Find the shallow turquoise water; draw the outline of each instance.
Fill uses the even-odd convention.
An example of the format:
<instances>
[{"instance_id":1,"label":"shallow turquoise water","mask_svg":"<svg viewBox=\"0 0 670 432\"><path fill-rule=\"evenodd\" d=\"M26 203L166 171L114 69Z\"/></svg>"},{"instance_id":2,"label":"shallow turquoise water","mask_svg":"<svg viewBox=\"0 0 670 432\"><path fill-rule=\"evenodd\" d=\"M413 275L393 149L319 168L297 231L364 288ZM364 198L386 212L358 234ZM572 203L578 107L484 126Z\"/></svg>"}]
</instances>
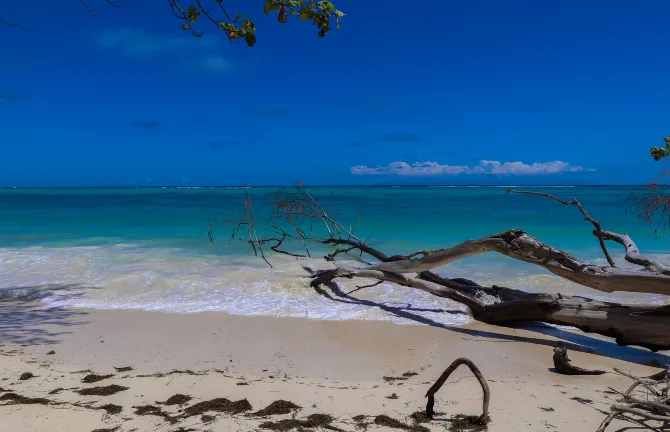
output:
<instances>
[{"instance_id":1,"label":"shallow turquoise water","mask_svg":"<svg viewBox=\"0 0 670 432\"><path fill-rule=\"evenodd\" d=\"M37 296L52 304L93 307L157 309L178 312L205 310L328 318L397 319L387 313L357 305L338 305L310 293L299 267L285 257L273 257L276 269L270 269L252 256L244 244L228 244L229 227L216 225L214 245L207 241L208 218L235 219L245 193L250 193L259 219L270 212L270 196L277 188L155 188L145 189L0 189L0 295ZM584 258L603 260L591 227L575 208L539 197L507 195L502 187L322 187L309 190L341 222L356 223L359 206L363 214L357 233L389 254L406 253L418 249L446 247L461 241L519 227L546 242ZM629 233L646 253L661 254L670 251L668 238L656 238L650 229L639 225L628 203L634 187L557 187L531 189L551 193L567 200L577 198L606 229ZM532 290L589 291L581 287L556 280L539 269L488 253L441 269L443 273ZM426 309L445 307L444 300L431 298L400 287L385 286L361 294L391 304L414 304ZM44 289L73 283L83 288L76 292ZM623 252L611 244L612 253L620 258ZM463 322L463 318L455 315L451 322Z\"/></svg>"}]
</instances>

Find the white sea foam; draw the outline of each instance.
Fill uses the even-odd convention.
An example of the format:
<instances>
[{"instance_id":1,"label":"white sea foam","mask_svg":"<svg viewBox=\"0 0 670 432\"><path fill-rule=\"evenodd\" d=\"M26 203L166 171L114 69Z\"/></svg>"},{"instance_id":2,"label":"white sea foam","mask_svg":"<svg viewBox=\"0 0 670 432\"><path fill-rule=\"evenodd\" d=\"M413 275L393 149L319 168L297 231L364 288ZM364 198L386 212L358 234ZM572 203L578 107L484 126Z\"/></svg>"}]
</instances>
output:
<instances>
[{"instance_id":1,"label":"white sea foam","mask_svg":"<svg viewBox=\"0 0 670 432\"><path fill-rule=\"evenodd\" d=\"M206 311L223 311L235 314L303 317L331 320L355 319L364 320L388 320L399 323L414 323L430 321L446 324L465 324L468 320L466 309L460 304L419 291L390 284L384 284L356 292L352 297L327 291L329 298L309 287L309 281L298 264L288 257L273 257L275 268L269 268L260 260L245 256L218 256L189 254L179 249L148 247L144 245L123 243L112 245L51 248L39 247L0 249L0 298L19 298L43 301L47 306L110 309L136 309L183 313ZM529 266L510 266L504 259L492 260L485 265L465 262L447 267L450 277L466 277L488 285L495 284L537 292L578 293L599 299L664 304L668 297L633 294L619 294L612 296L575 285ZM340 284L344 293L353 289L362 281L345 281ZM323 261L315 261L310 264L324 266Z\"/></svg>"}]
</instances>

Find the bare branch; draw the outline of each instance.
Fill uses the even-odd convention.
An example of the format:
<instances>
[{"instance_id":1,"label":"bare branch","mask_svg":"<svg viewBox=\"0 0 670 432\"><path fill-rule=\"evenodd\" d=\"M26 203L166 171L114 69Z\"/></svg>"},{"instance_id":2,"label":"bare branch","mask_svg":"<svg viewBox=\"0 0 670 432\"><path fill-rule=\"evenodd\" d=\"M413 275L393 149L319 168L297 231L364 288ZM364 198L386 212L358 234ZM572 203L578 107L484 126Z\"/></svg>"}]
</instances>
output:
<instances>
[{"instance_id":1,"label":"bare branch","mask_svg":"<svg viewBox=\"0 0 670 432\"><path fill-rule=\"evenodd\" d=\"M426 410L426 416L432 419L434 414L434 394L442 387L449 377L460 365L467 365L479 382L483 391L482 415L477 419L477 423L484 425L490 421L489 414L490 391L486 380L472 360L465 358L458 358L444 371L435 383L431 386L426 395L428 399Z\"/></svg>"},{"instance_id":2,"label":"bare branch","mask_svg":"<svg viewBox=\"0 0 670 432\"><path fill-rule=\"evenodd\" d=\"M610 256L604 243L604 241L600 223L590 216L578 200L574 199L570 201L566 201L552 195L544 193L530 191L512 190L506 190L507 194L513 193L517 194L521 194L541 196L554 200L564 205L575 205L581 212L584 216L585 220L589 221L595 228L596 236L598 237L601 248L607 260L611 267L617 267Z\"/></svg>"},{"instance_id":3,"label":"bare branch","mask_svg":"<svg viewBox=\"0 0 670 432\"><path fill-rule=\"evenodd\" d=\"M349 295L362 289L374 287L379 285L383 283L383 281L377 281L376 283L361 286L357 286L357 288L353 290L346 293L348 295Z\"/></svg>"},{"instance_id":4,"label":"bare branch","mask_svg":"<svg viewBox=\"0 0 670 432\"><path fill-rule=\"evenodd\" d=\"M625 259L629 262L635 264L645 267L652 271L670 275L670 269L663 265L641 254L635 243L633 241L627 234L623 234L623 235L608 231L602 231L601 233L603 240L612 240L624 246L626 253Z\"/></svg>"},{"instance_id":5,"label":"bare branch","mask_svg":"<svg viewBox=\"0 0 670 432\"><path fill-rule=\"evenodd\" d=\"M433 295L453 300L469 308L474 319L493 325L509 325L536 321L569 326L615 338L617 344L642 346L654 351L670 348L670 306L644 305L625 305L582 297L531 293L499 286L485 287L466 279L442 277L430 270L467 257L490 251L542 267L563 278L604 292L629 291L663 294L670 294L670 275L663 274L653 267L631 270L586 263L565 252L547 245L519 230L512 230L475 240L470 240L449 248L434 250L419 250L410 254L389 256L371 246L350 228L330 216L323 205L299 186L291 190L285 190L273 196L274 210L271 216L271 230L276 234L266 238L256 234L254 216L247 193L244 220L235 224L230 238L235 239L237 233L246 230L246 241L257 255L265 257L264 250L270 244L269 250L298 258L302 255L282 249L289 239L300 240L306 249L309 242L317 242L336 249L323 257L328 261L334 261L339 255L356 251L380 262L358 266L341 265L331 270L310 271L312 280L310 285L315 288L334 286L336 278L372 280L358 286L357 290L387 282L427 292ZM630 255L635 259L631 240L622 237Z\"/></svg>"},{"instance_id":6,"label":"bare branch","mask_svg":"<svg viewBox=\"0 0 670 432\"><path fill-rule=\"evenodd\" d=\"M21 25L17 23L8 21L2 18L0 18L0 24L2 24L10 27L15 28L26 31L26 28ZM14 101L8 101L11 102L16 102ZM3 100L1 99L0 99L1 102Z\"/></svg>"},{"instance_id":7,"label":"bare branch","mask_svg":"<svg viewBox=\"0 0 670 432\"><path fill-rule=\"evenodd\" d=\"M88 4L83 0L79 0L82 5L87 9L89 13L96 17L98 17L98 16Z\"/></svg>"}]
</instances>

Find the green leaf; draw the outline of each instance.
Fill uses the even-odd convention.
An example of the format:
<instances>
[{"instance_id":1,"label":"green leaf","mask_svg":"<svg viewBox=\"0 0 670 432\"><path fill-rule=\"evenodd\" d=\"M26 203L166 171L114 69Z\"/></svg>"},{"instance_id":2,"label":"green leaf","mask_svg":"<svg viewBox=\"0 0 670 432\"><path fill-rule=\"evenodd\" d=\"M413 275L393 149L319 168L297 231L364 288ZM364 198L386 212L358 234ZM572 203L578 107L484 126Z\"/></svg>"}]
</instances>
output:
<instances>
[{"instance_id":1,"label":"green leaf","mask_svg":"<svg viewBox=\"0 0 670 432\"><path fill-rule=\"evenodd\" d=\"M278 20L281 23L286 23L287 21L288 16L287 14L286 7L285 6L281 6L279 13Z\"/></svg>"},{"instance_id":2,"label":"green leaf","mask_svg":"<svg viewBox=\"0 0 670 432\"><path fill-rule=\"evenodd\" d=\"M236 21L237 20L244 18L244 15L240 13L238 13L236 17Z\"/></svg>"},{"instance_id":3,"label":"green leaf","mask_svg":"<svg viewBox=\"0 0 670 432\"><path fill-rule=\"evenodd\" d=\"M190 29L190 25L185 23L186 24L183 24L181 28L183 29L181 30L188 30Z\"/></svg>"},{"instance_id":4,"label":"green leaf","mask_svg":"<svg viewBox=\"0 0 670 432\"><path fill-rule=\"evenodd\" d=\"M328 11L334 11L335 9L335 7L331 2L327 1L326 1L322 3L324 3L324 7L323 8Z\"/></svg>"},{"instance_id":5,"label":"green leaf","mask_svg":"<svg viewBox=\"0 0 670 432\"><path fill-rule=\"evenodd\" d=\"M337 24L337 28L338 30L342 30L342 28L340 24Z\"/></svg>"},{"instance_id":6,"label":"green leaf","mask_svg":"<svg viewBox=\"0 0 670 432\"><path fill-rule=\"evenodd\" d=\"M254 46L256 42L256 37L254 34L254 33L247 32L244 37L247 44L250 47Z\"/></svg>"},{"instance_id":7,"label":"green leaf","mask_svg":"<svg viewBox=\"0 0 670 432\"><path fill-rule=\"evenodd\" d=\"M309 20L311 17L312 16L308 13L300 13L299 18L302 20Z\"/></svg>"}]
</instances>

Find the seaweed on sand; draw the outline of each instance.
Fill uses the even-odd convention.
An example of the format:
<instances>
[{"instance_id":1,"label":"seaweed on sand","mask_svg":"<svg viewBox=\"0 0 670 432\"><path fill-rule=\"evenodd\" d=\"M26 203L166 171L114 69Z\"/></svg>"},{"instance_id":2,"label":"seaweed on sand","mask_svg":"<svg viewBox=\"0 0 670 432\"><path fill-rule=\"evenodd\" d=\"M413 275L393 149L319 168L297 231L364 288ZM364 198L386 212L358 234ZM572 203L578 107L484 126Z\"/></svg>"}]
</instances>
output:
<instances>
[{"instance_id":1,"label":"seaweed on sand","mask_svg":"<svg viewBox=\"0 0 670 432\"><path fill-rule=\"evenodd\" d=\"M119 392L124 391L130 388L114 384L113 385L88 388L76 391L79 394L83 396L108 396L113 395Z\"/></svg>"},{"instance_id":2,"label":"seaweed on sand","mask_svg":"<svg viewBox=\"0 0 670 432\"><path fill-rule=\"evenodd\" d=\"M0 401L4 401L7 402L3 405L12 405L31 404L48 405L55 402L49 400L45 398L33 398L27 397L13 393L6 393L0 397Z\"/></svg>"},{"instance_id":3,"label":"seaweed on sand","mask_svg":"<svg viewBox=\"0 0 670 432\"><path fill-rule=\"evenodd\" d=\"M449 427L449 432L483 432L488 430L487 421L482 421L479 416L474 415L468 416L459 414L454 417Z\"/></svg>"},{"instance_id":4,"label":"seaweed on sand","mask_svg":"<svg viewBox=\"0 0 670 432\"><path fill-rule=\"evenodd\" d=\"M335 420L332 416L325 414L313 414L302 420L292 419L287 419L274 422L270 422L270 421L262 423L259 427L263 429L267 429L275 431L289 431L293 429L311 428L315 428L319 427L331 430L340 431L342 430L329 424Z\"/></svg>"},{"instance_id":5,"label":"seaweed on sand","mask_svg":"<svg viewBox=\"0 0 670 432\"><path fill-rule=\"evenodd\" d=\"M252 406L247 399L244 399L236 401L231 401L225 398L217 398L210 400L197 403L184 409L183 417L189 417L204 414L208 412L217 412L231 414L239 414L243 412L252 410Z\"/></svg>"},{"instance_id":6,"label":"seaweed on sand","mask_svg":"<svg viewBox=\"0 0 670 432\"><path fill-rule=\"evenodd\" d=\"M412 432L431 432L427 427L417 424L411 425L404 423L385 415L379 415L375 417L374 422L377 425L384 426L389 428L400 429Z\"/></svg>"},{"instance_id":7,"label":"seaweed on sand","mask_svg":"<svg viewBox=\"0 0 670 432\"><path fill-rule=\"evenodd\" d=\"M119 414L122 410L123 409L121 406L113 404L109 404L98 407L98 409L105 410L108 414L112 415L115 414Z\"/></svg>"},{"instance_id":8,"label":"seaweed on sand","mask_svg":"<svg viewBox=\"0 0 670 432\"><path fill-rule=\"evenodd\" d=\"M260 410L248 415L253 416L264 416L279 415L290 414L293 410L300 409L299 406L289 401L281 400L276 400L266 407Z\"/></svg>"},{"instance_id":9,"label":"seaweed on sand","mask_svg":"<svg viewBox=\"0 0 670 432\"><path fill-rule=\"evenodd\" d=\"M115 375L111 374L106 375L88 374L90 375L86 375L82 380L82 383L93 383L107 379L112 377Z\"/></svg>"},{"instance_id":10,"label":"seaweed on sand","mask_svg":"<svg viewBox=\"0 0 670 432\"><path fill-rule=\"evenodd\" d=\"M163 402L157 402L157 403L165 405L183 405L189 402L192 398L191 396L182 394L175 394Z\"/></svg>"},{"instance_id":11,"label":"seaweed on sand","mask_svg":"<svg viewBox=\"0 0 670 432\"><path fill-rule=\"evenodd\" d=\"M152 415L161 417L171 424L177 423L180 420L176 417L174 417L165 412L159 407L151 405L144 405L135 407L135 414L139 416Z\"/></svg>"}]
</instances>

